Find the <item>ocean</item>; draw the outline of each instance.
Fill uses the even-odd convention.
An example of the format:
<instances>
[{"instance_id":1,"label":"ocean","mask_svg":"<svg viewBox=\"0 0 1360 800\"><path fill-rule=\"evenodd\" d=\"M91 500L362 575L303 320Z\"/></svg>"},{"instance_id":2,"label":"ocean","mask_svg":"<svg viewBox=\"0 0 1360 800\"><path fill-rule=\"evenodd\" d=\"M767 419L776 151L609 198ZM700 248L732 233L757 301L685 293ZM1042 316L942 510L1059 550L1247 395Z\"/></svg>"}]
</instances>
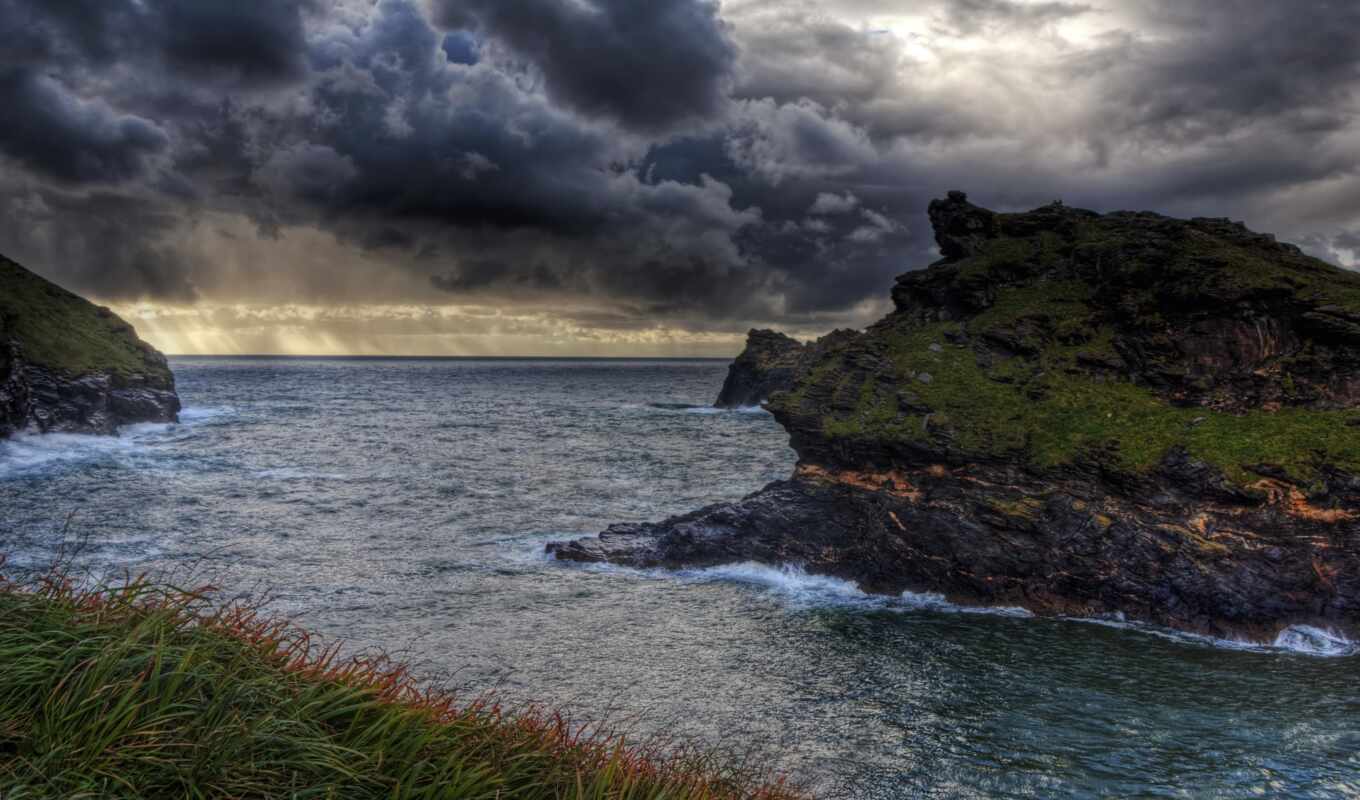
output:
<instances>
[{"instance_id":1,"label":"ocean","mask_svg":"<svg viewBox=\"0 0 1360 800\"><path fill-rule=\"evenodd\" d=\"M743 565L672 573L561 564L543 556L546 541L594 534L613 522L653 520L742 496L790 473L795 457L781 428L761 409L712 410L727 364L715 361L172 358L186 410L179 425L132 426L118 438L22 436L0 444L0 546L10 570L40 567L61 552L99 575L146 571L267 597L270 607L358 650L381 646L472 695L493 690L514 703L544 702L636 734L696 738L778 766L829 798L1360 797L1360 658L1351 644L1308 631L1268 648L1200 639L1125 624L1036 618L1014 610L967 612L930 596L868 597L846 582L804 574L794 566Z\"/></svg>"}]
</instances>

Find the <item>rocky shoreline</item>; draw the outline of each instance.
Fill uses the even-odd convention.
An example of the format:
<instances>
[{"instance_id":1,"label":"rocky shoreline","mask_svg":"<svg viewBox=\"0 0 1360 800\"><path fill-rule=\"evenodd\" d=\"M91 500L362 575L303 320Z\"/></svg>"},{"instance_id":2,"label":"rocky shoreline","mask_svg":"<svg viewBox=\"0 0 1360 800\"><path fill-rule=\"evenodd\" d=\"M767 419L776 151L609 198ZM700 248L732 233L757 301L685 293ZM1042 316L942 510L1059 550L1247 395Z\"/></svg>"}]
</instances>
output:
<instances>
[{"instance_id":1,"label":"rocky shoreline","mask_svg":"<svg viewBox=\"0 0 1360 800\"><path fill-rule=\"evenodd\" d=\"M761 388L765 364L780 384L767 406L789 433L800 460L794 475L736 502L720 504L658 523L614 525L596 537L548 546L559 559L666 568L710 566L741 561L801 565L810 572L854 581L867 593L935 592L961 604L1019 606L1041 615L1115 615L1194 633L1267 642L1291 626L1308 625L1360 637L1360 278L1226 220L1176 220L1147 213L1096 214L1055 204L1024 214L994 214L953 193L930 208L944 260L898 279L894 313L862 333L841 332L811 345L772 347L769 335L753 333L755 350L738 359L728 383Z\"/></svg>"},{"instance_id":2,"label":"rocky shoreline","mask_svg":"<svg viewBox=\"0 0 1360 800\"><path fill-rule=\"evenodd\" d=\"M20 432L114 434L119 426L147 422L175 422L181 407L166 357L138 338L133 328L107 308L99 307L43 279L10 260L0 257L0 439Z\"/></svg>"}]
</instances>

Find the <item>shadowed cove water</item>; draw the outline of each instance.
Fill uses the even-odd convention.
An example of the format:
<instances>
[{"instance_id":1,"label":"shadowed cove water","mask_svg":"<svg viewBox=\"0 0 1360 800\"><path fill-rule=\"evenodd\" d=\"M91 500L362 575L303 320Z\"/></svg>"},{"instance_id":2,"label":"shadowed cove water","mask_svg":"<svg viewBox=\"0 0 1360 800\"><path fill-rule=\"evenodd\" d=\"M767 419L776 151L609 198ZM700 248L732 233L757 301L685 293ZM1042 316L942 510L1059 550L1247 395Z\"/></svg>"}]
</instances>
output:
<instances>
[{"instance_id":1,"label":"shadowed cove water","mask_svg":"<svg viewBox=\"0 0 1360 800\"><path fill-rule=\"evenodd\" d=\"M197 569L238 590L270 589L275 607L353 645L397 648L470 690L496 688L518 700L540 700L647 732L660 730L759 749L831 798L1360 796L1360 660L1265 649L1248 650L1106 625L1037 619L1006 613L964 613L929 598L869 599L842 582L747 564L679 575L579 568L545 560L543 542L596 532L614 521L654 519L740 496L789 473L794 457L778 424L758 409L717 413L703 407L719 388L727 365L710 361L577 361L173 359L187 411L180 425L137 427L114 439L57 436L0 442L0 547L19 565L40 564L54 553L64 525L89 540L81 558L102 568Z\"/></svg>"}]
</instances>

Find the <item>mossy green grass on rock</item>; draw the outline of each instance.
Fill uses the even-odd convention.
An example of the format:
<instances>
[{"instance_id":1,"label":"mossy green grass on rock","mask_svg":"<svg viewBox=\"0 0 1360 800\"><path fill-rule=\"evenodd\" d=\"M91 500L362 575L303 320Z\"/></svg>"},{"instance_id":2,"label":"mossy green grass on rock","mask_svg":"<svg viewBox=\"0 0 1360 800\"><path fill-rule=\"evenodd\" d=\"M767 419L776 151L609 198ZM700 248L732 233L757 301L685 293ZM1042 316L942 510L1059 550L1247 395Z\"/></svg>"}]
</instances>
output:
<instances>
[{"instance_id":1,"label":"mossy green grass on rock","mask_svg":"<svg viewBox=\"0 0 1360 800\"><path fill-rule=\"evenodd\" d=\"M1321 464L1360 471L1360 426L1360 413L1294 409L1238 415L1170 405L1148 389L1120 379L1097 377L1075 370L1077 354L1091 350L1082 346L1050 349L1039 360L1008 359L984 368L970 347L947 344L946 334L960 331L958 324L940 323L897 333L890 339L898 383L937 411L927 417L900 413L897 398L876 393L871 379L865 381L859 404L849 416L825 418L823 430L830 437L929 442L944 434L960 452L986 458L1021 458L1039 468L1072 463L1079 455L1099 450L1101 458L1126 471L1139 472L1153 468L1172 447L1182 446L1194 457L1215 465L1240 484L1252 481L1251 466L1275 465L1302 482L1316 479Z\"/></svg>"},{"instance_id":2,"label":"mossy green grass on rock","mask_svg":"<svg viewBox=\"0 0 1360 800\"><path fill-rule=\"evenodd\" d=\"M169 372L137 338L130 325L112 313L47 281L0 255L0 336L19 340L26 361L72 377L77 377L96 372L106 372L118 378L144 375L161 382L169 381Z\"/></svg>"},{"instance_id":3,"label":"mossy green grass on rock","mask_svg":"<svg viewBox=\"0 0 1360 800\"><path fill-rule=\"evenodd\" d=\"M1175 447L1216 468L1244 488L1265 476L1285 475L1305 486L1321 478L1327 467L1360 473L1360 410L1289 405L1224 411L1209 404L1177 403L1122 365L1116 340L1172 340L1191 318L1231 318L1235 304L1301 313L1324 306L1347 313L1360 308L1360 274L1345 272L1223 220L1173 220L1154 215L1098 215L1055 207L1025 215L995 215L990 234L969 256L931 267L905 308L871 328L856 348L883 356L892 369L847 369L845 352L836 350L811 367L793 391L774 398L775 411L815 413L803 404L818 385L817 396L858 397L858 402L821 409L821 436L877 444L913 442L969 459L1011 460L1041 468L1070 464L1087 455L1126 472L1149 472ZM1272 361L1287 394L1293 387L1291 355ZM1001 233L1009 227L1029 228L1055 219L1054 229L1010 237ZM964 312L941 313L940 296L963 302ZM1187 367L1168 361L1168 375Z\"/></svg>"}]
</instances>

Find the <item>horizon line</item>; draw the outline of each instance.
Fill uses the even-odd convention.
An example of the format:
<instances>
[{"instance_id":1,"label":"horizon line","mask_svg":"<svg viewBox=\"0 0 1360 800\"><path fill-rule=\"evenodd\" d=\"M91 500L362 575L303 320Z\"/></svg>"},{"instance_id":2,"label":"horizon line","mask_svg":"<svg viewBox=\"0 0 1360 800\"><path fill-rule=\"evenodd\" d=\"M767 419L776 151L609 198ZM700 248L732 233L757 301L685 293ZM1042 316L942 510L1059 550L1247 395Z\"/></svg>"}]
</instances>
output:
<instances>
[{"instance_id":1,"label":"horizon line","mask_svg":"<svg viewBox=\"0 0 1360 800\"><path fill-rule=\"evenodd\" d=\"M563 360L634 361L732 361L736 356L672 356L556 355L384 355L362 354L207 354L165 353L166 358L206 358L223 359L230 358L253 359L313 359L418 360Z\"/></svg>"}]
</instances>

